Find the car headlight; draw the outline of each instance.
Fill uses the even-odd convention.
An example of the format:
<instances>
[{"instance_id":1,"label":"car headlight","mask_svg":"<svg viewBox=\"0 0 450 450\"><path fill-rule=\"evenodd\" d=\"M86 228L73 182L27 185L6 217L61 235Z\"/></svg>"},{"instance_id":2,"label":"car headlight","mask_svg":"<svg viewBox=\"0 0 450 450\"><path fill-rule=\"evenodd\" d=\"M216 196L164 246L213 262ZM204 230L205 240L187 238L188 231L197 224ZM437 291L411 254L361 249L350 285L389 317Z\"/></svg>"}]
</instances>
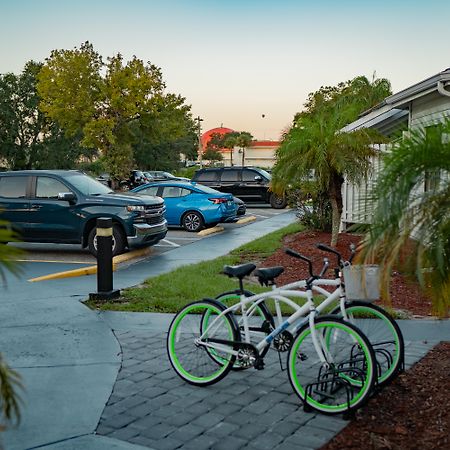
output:
<instances>
[{"instance_id":1,"label":"car headlight","mask_svg":"<svg viewBox=\"0 0 450 450\"><path fill-rule=\"evenodd\" d=\"M129 205L126 207L127 211L132 212L144 212L145 210L145 206L143 205Z\"/></svg>"}]
</instances>

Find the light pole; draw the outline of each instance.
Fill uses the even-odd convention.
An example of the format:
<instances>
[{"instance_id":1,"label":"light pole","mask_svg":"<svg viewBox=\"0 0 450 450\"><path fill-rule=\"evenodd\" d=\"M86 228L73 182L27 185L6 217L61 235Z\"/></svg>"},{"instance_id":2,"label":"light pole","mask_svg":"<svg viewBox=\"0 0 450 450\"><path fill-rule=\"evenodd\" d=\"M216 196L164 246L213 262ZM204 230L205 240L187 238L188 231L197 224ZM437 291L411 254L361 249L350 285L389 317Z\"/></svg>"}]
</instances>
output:
<instances>
[{"instance_id":1,"label":"light pole","mask_svg":"<svg viewBox=\"0 0 450 450\"><path fill-rule=\"evenodd\" d=\"M194 119L198 122L198 158L200 166L200 170L202 167L202 151L201 132L201 121L203 121L203 119L198 116Z\"/></svg>"}]
</instances>

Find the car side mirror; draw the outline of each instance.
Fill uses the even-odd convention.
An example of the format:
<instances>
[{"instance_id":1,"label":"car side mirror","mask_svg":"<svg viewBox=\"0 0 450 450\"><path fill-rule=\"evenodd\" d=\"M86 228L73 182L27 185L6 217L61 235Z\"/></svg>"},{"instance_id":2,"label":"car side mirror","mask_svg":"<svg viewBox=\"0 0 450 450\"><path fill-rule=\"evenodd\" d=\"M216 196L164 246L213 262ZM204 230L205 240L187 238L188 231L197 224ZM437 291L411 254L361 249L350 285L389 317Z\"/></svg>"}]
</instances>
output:
<instances>
[{"instance_id":1,"label":"car side mirror","mask_svg":"<svg viewBox=\"0 0 450 450\"><path fill-rule=\"evenodd\" d=\"M254 177L255 181L260 182L264 179L260 176L258 175Z\"/></svg>"},{"instance_id":2,"label":"car side mirror","mask_svg":"<svg viewBox=\"0 0 450 450\"><path fill-rule=\"evenodd\" d=\"M69 202L71 204L75 203L76 199L76 197L74 193L70 192L61 192L63 193L58 193L58 200L65 201Z\"/></svg>"}]
</instances>

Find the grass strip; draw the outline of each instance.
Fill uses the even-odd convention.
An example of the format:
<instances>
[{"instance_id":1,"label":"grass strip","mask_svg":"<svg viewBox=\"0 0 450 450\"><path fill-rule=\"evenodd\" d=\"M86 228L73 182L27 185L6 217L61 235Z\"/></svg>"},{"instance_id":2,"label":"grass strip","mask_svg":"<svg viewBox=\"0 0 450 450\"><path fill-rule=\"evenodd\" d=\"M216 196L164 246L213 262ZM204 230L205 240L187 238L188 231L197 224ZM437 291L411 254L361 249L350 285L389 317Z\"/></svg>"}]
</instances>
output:
<instances>
[{"instance_id":1,"label":"grass strip","mask_svg":"<svg viewBox=\"0 0 450 450\"><path fill-rule=\"evenodd\" d=\"M155 312L174 313L190 302L206 297L215 297L222 292L238 288L237 280L229 278L222 274L223 266L239 264L245 262L258 262L274 253L282 244L283 237L300 231L304 228L299 223L295 223L257 239L234 250L225 256L195 264L184 266L165 274L147 279L141 286L127 289L122 292L122 298L118 301L101 303L90 301L85 302L90 307L105 310L140 312ZM245 283L246 288L256 293L262 292L267 289L253 283Z\"/></svg>"}]
</instances>

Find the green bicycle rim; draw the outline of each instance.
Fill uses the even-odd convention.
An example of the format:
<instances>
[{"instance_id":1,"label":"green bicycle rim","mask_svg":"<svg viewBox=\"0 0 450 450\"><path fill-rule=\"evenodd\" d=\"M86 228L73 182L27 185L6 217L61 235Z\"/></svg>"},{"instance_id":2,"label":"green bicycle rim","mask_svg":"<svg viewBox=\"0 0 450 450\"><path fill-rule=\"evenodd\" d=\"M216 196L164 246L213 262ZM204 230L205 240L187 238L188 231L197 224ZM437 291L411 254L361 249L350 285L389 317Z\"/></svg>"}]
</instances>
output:
<instances>
[{"instance_id":1,"label":"green bicycle rim","mask_svg":"<svg viewBox=\"0 0 450 450\"><path fill-rule=\"evenodd\" d=\"M300 338L295 340L295 346L291 350L291 355L295 355L290 359L289 363L291 367L291 373L295 384L301 397L308 404L314 407L318 410L333 412L337 412L348 409L348 403L333 406L320 403L308 396L307 398L305 391L299 381L295 370L295 356L301 343L311 332L310 328L308 326L303 332ZM359 344L363 343L362 347L367 361L368 367L365 378L366 382L373 370L372 361L366 345L354 331L349 327L347 327L343 324L332 322L334 323L316 323L316 328L327 328L331 326L334 328L338 328L350 333ZM350 407L358 403L362 396L366 396L367 390L370 390L371 383L366 383L366 387L359 392L350 402Z\"/></svg>"},{"instance_id":2,"label":"green bicycle rim","mask_svg":"<svg viewBox=\"0 0 450 450\"><path fill-rule=\"evenodd\" d=\"M184 369L176 355L175 346L175 338L178 326L183 318L190 312L199 308L199 304L192 304L185 308L185 309L177 318L170 329L169 350L171 358L176 370L185 378L197 383L207 383L219 377L227 368L227 364L222 364L216 372L206 377L197 377L191 374ZM210 309L219 314L222 312L211 305L203 303L200 305L206 305ZM233 331L228 321L227 320L228 329L230 336L230 340L233 340Z\"/></svg>"}]
</instances>

